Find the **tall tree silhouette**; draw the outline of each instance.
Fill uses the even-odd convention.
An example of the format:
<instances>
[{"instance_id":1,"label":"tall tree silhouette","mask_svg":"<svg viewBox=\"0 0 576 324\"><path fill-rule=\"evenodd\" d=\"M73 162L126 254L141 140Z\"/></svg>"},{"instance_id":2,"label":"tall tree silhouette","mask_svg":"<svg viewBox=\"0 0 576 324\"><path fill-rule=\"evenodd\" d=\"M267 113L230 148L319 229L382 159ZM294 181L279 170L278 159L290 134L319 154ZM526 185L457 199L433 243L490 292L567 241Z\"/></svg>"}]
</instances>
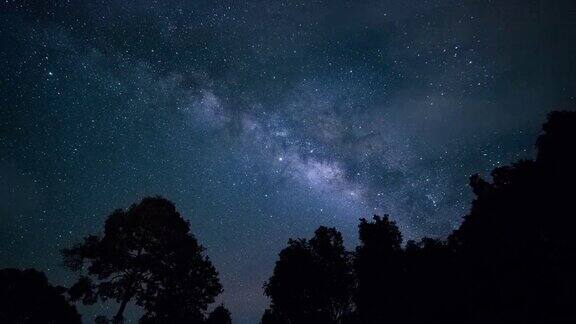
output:
<instances>
[{"instance_id":1,"label":"tall tree silhouette","mask_svg":"<svg viewBox=\"0 0 576 324\"><path fill-rule=\"evenodd\" d=\"M353 278L349 256L344 247L341 234L333 228L321 227L316 230L313 238L308 241L304 239L289 240L288 247L281 251L279 260L276 264L273 275L265 285L265 294L271 298L271 309L266 312L262 319L262 323L280 323L284 321L291 323L338 323L343 316L351 311L352 304L351 295L353 284Z\"/></svg>"},{"instance_id":2,"label":"tall tree silhouette","mask_svg":"<svg viewBox=\"0 0 576 324\"><path fill-rule=\"evenodd\" d=\"M402 241L402 236L395 223L387 217L374 216L371 223L362 218L359 225L359 234L360 244L355 251L354 268L358 280L356 293L357 319L360 323L373 323L396 322L402 319L404 303L402 299L403 288L402 284L404 273L404 263L401 245Z\"/></svg>"},{"instance_id":3,"label":"tall tree silhouette","mask_svg":"<svg viewBox=\"0 0 576 324\"><path fill-rule=\"evenodd\" d=\"M573 199L576 194L576 158L576 112L556 112L551 114L537 143L538 152L536 160L521 161L510 166L495 169L492 173L492 183L488 182L477 176L471 177L471 185L476 196L471 210L458 230L453 233L448 241L457 252L459 273L475 280L466 279L466 298L476 305L467 315L467 322L472 323L488 322L563 323L576 321L576 282L573 275L575 271L576 241L572 232L575 225Z\"/></svg>"},{"instance_id":4,"label":"tall tree silhouette","mask_svg":"<svg viewBox=\"0 0 576 324\"><path fill-rule=\"evenodd\" d=\"M576 225L575 208L572 202L576 194L576 112L555 112L550 114L537 143L538 152L535 160L523 160L512 165L498 168L491 173L492 181L486 181L477 175L470 177L470 185L475 195L470 211L459 228L452 233L446 241L425 238L418 242L410 241L402 248L402 237L396 225L387 217L374 216L372 221L361 219L359 227L360 244L354 253L354 270L356 279L355 306L354 313L341 317L342 323L467 323L576 323L576 239L573 232ZM262 324L307 323L302 316L313 312L317 305L310 302L331 293L324 282L314 280L314 255L310 246L312 241L292 240L281 254L271 281L266 288L273 301L271 308L264 313Z\"/></svg>"},{"instance_id":5,"label":"tall tree silhouette","mask_svg":"<svg viewBox=\"0 0 576 324\"><path fill-rule=\"evenodd\" d=\"M122 322L124 309L131 300L145 309L145 313L141 320L144 323L199 323L203 321L206 308L222 290L216 271L209 259L203 255L204 249L190 232L189 224L178 213L173 203L161 197L149 197L125 210L115 210L106 221L104 232L102 236L91 235L86 237L83 242L63 251L65 266L75 271L86 272L70 290L70 295L76 300L80 299L88 305L100 300L113 299L121 305L113 318L113 324Z\"/></svg>"},{"instance_id":6,"label":"tall tree silhouette","mask_svg":"<svg viewBox=\"0 0 576 324\"><path fill-rule=\"evenodd\" d=\"M75 306L69 304L64 295L65 289L59 286L55 287L49 284L45 275L37 270L31 269L24 270L12 269L2 269L0 272L0 323L13 324L27 323L28 324L60 324L58 323L80 324L81 320Z\"/></svg>"}]
</instances>

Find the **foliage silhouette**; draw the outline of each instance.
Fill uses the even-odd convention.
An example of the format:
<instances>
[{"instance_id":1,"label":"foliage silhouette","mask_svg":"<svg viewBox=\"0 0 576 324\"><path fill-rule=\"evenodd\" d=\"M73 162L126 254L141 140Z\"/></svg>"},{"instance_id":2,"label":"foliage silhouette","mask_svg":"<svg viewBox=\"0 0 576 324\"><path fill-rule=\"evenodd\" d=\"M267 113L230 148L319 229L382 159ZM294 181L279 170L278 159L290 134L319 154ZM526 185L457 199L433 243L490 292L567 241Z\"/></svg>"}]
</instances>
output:
<instances>
[{"instance_id":1,"label":"foliage silhouette","mask_svg":"<svg viewBox=\"0 0 576 324\"><path fill-rule=\"evenodd\" d=\"M549 323L576 323L576 238L573 234L576 222L573 200L576 195L576 112L555 112L550 114L537 141L537 154L535 160L524 160L492 171L490 182L475 174L469 180L475 197L470 210L459 227L445 240L428 238L404 243L397 225L387 216L374 216L371 220L361 219L358 227L360 244L352 254L345 250L341 234L335 228L319 227L311 239L291 239L280 253L272 275L263 287L272 304L262 315L261 324L337 324L416 323ZM158 197L144 199L127 210L116 210L107 218L103 236L88 235L83 242L63 251L65 267L83 274L67 292L72 300L80 300L87 305L112 299L121 305L111 321L120 324L127 304L133 302L144 309L141 324L178 323L232 324L230 312L221 304L206 316L208 306L222 290L216 270L190 231L189 224L179 215L171 201ZM0 269L0 323L80 323L80 315L64 296L65 288L51 286L44 274L35 270ZM98 317L97 323L108 323L106 317Z\"/></svg>"},{"instance_id":2,"label":"foliage silhouette","mask_svg":"<svg viewBox=\"0 0 576 324\"><path fill-rule=\"evenodd\" d=\"M425 238L419 242L409 241L402 247L402 236L395 223L387 217L374 216L372 221L361 219L359 227L360 244L356 249L353 260L355 281L353 312L339 318L340 322L348 324L393 323L572 323L576 321L576 238L573 233L576 223L576 214L572 201L576 195L576 112L552 112L544 126L542 135L538 138L536 159L519 161L513 165L494 169L491 183L476 175L470 177L470 185L476 197L469 213L458 228L445 240ZM288 323L292 324L309 323L302 319L314 309L322 309L319 302L307 310L307 297L321 300L322 296L330 294L321 280L315 280L312 252L306 240L290 240L288 247L282 251L270 282L266 286L266 293L272 300L271 309L266 310L262 318L262 324ZM286 300L280 303L280 296L285 296Z\"/></svg>"},{"instance_id":3,"label":"foliage silhouette","mask_svg":"<svg viewBox=\"0 0 576 324\"><path fill-rule=\"evenodd\" d=\"M69 291L73 300L81 300L86 304L92 304L98 301L111 299L121 304L112 320L113 323L120 323L127 304L132 301L146 311L140 323L200 323L204 321L204 314L208 306L222 290L216 271L209 259L203 255L204 249L189 231L189 225L180 215L170 201L160 197L149 197L125 210L116 210L107 218L103 236L90 235L85 238L83 242L63 251L64 263L68 268L83 273L87 271Z\"/></svg>"},{"instance_id":4,"label":"foliage silhouette","mask_svg":"<svg viewBox=\"0 0 576 324\"><path fill-rule=\"evenodd\" d=\"M474 301L477 306L468 312L466 320L471 323L489 322L564 323L576 321L576 281L573 275L575 270L576 243L572 231L576 223L572 199L576 193L575 185L576 112L553 112L550 116L537 143L538 152L535 161L521 161L511 166L498 168L492 172L492 183L487 182L478 176L471 177L471 185L476 196L471 210L460 227L449 237L449 243L456 252L458 272L475 280L466 282L464 293L467 299Z\"/></svg>"},{"instance_id":5,"label":"foliage silhouette","mask_svg":"<svg viewBox=\"0 0 576 324\"><path fill-rule=\"evenodd\" d=\"M271 309L266 309L263 315L261 320L261 324L286 324L289 323L276 312Z\"/></svg>"},{"instance_id":6,"label":"foliage silhouette","mask_svg":"<svg viewBox=\"0 0 576 324\"><path fill-rule=\"evenodd\" d=\"M224 305L219 305L209 314L206 320L206 324L230 324L232 323L231 314L229 310L224 307Z\"/></svg>"},{"instance_id":7,"label":"foliage silhouette","mask_svg":"<svg viewBox=\"0 0 576 324\"><path fill-rule=\"evenodd\" d=\"M361 218L359 226L359 233L360 245L356 249L354 263L354 268L357 278L357 290L355 295L357 320L363 323L381 323L386 319L397 321L403 318L402 285L402 279L404 264L401 246L402 242L402 236L395 223L386 216L382 217L374 216L372 223Z\"/></svg>"},{"instance_id":8,"label":"foliage silhouette","mask_svg":"<svg viewBox=\"0 0 576 324\"><path fill-rule=\"evenodd\" d=\"M22 270L14 269L2 269L0 272L0 323L13 324L19 323L34 324L53 324L66 323L72 324L81 323L81 318L77 311L75 306L69 304L64 296L65 288L51 286L43 273L33 269Z\"/></svg>"},{"instance_id":9,"label":"foliage silhouette","mask_svg":"<svg viewBox=\"0 0 576 324\"><path fill-rule=\"evenodd\" d=\"M313 238L309 240L302 239L289 241L287 246L280 254L280 259L276 264L273 275L265 285L265 294L271 298L272 303L270 308L264 315L262 321L268 323L337 323L343 315L351 311L352 304L351 296L353 285L353 277L349 255L345 250L341 234L333 228L321 227L316 230Z\"/></svg>"}]
</instances>

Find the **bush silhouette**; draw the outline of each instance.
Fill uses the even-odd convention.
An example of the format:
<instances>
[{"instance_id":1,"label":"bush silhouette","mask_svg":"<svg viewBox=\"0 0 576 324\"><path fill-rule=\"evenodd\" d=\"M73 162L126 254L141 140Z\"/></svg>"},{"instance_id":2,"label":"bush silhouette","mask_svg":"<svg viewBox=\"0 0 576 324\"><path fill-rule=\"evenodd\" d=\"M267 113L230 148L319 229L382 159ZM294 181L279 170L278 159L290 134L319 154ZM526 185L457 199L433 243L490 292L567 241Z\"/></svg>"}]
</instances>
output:
<instances>
[{"instance_id":1,"label":"bush silhouette","mask_svg":"<svg viewBox=\"0 0 576 324\"><path fill-rule=\"evenodd\" d=\"M24 270L12 269L2 269L0 272L0 323L13 324L27 323L28 324L55 324L66 323L72 324L81 323L81 319L74 305L69 304L64 296L65 288L61 287L55 287L49 284L45 275L37 270L31 269Z\"/></svg>"},{"instance_id":2,"label":"bush silhouette","mask_svg":"<svg viewBox=\"0 0 576 324\"><path fill-rule=\"evenodd\" d=\"M91 304L99 300L114 300L120 303L119 309L112 319L113 323L121 323L126 305L131 301L145 310L141 323L200 323L204 321L204 313L207 307L222 290L216 271L209 259L203 255L203 248L189 231L189 225L179 214L172 203L164 198L144 198L139 204L134 204L127 210L116 210L107 219L103 236L87 236L83 242L63 251L65 264L68 268L82 273L83 268L88 270L70 290L71 298Z\"/></svg>"}]
</instances>

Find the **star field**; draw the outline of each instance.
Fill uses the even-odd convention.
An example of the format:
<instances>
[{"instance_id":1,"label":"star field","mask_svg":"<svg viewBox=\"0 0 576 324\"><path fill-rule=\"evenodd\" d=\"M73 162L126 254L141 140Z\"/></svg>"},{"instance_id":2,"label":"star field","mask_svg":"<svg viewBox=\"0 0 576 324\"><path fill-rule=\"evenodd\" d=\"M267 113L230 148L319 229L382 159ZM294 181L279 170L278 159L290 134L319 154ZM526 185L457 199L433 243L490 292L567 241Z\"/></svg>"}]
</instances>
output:
<instances>
[{"instance_id":1,"label":"star field","mask_svg":"<svg viewBox=\"0 0 576 324\"><path fill-rule=\"evenodd\" d=\"M0 230L0 261L2 266L35 267L46 272L52 281L66 285L74 279L60 265L59 250L102 228L106 216L116 208L125 208L147 195L162 195L175 202L218 269L225 291L221 298L231 310L236 324L257 323L267 302L261 291L279 252L289 237L309 237L318 225L336 226L344 235L349 248L355 245L358 218L388 212L408 239L449 234L469 209L471 193L467 186L468 177L534 154L533 140L547 112L573 106L576 81L575 6L571 1L323 1L111 1L6 1L0 5ZM85 321L101 312L100 306L82 309Z\"/></svg>"}]
</instances>

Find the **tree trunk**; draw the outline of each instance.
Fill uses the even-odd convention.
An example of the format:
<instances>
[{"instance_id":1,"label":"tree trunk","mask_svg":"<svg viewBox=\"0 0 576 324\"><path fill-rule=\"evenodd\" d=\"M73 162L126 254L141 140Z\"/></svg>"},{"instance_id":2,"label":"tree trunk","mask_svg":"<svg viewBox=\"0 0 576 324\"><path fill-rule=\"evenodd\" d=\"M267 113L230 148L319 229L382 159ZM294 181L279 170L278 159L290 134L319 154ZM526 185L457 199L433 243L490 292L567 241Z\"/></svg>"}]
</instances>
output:
<instances>
[{"instance_id":1,"label":"tree trunk","mask_svg":"<svg viewBox=\"0 0 576 324\"><path fill-rule=\"evenodd\" d=\"M123 300L122 301L119 309L113 319L112 323L115 324L121 324L123 321L123 313L126 307L128 302L130 301L133 296L133 294L137 280L136 279L136 275L137 274L133 273L129 275L128 280L127 288L124 292ZM139 255L141 252L140 250Z\"/></svg>"},{"instance_id":2,"label":"tree trunk","mask_svg":"<svg viewBox=\"0 0 576 324\"><path fill-rule=\"evenodd\" d=\"M123 313L126 307L126 306L130 299L130 297L126 297L122 302L118 311L114 317L113 320L113 324L118 324L122 323L123 319Z\"/></svg>"}]
</instances>

